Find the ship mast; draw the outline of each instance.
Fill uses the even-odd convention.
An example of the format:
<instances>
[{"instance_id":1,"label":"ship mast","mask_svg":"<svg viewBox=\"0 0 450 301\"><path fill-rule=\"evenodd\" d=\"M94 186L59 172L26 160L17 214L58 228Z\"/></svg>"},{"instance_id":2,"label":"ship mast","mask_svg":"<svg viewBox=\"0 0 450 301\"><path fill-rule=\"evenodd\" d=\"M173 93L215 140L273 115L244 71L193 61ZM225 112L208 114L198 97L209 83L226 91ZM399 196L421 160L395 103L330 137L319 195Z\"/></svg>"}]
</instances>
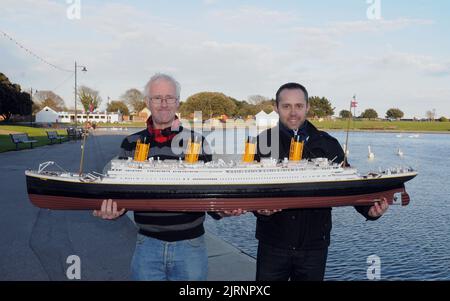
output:
<instances>
[{"instance_id":1,"label":"ship mast","mask_svg":"<svg viewBox=\"0 0 450 301\"><path fill-rule=\"evenodd\" d=\"M351 110L353 103L351 100L349 110L350 114L348 118L347 128L346 135L346 139L344 153L344 159L341 166L346 167L348 148L348 139L349 135L350 121L352 117Z\"/></svg>"},{"instance_id":2,"label":"ship mast","mask_svg":"<svg viewBox=\"0 0 450 301\"><path fill-rule=\"evenodd\" d=\"M82 130L83 142L81 146L81 156L79 172L79 176L81 177L83 170L84 153L86 140L86 137L89 131L88 126L89 119L90 107L87 111L86 109L86 119L84 127L85 127L84 132L82 128ZM91 106L90 104L89 106Z\"/></svg>"}]
</instances>

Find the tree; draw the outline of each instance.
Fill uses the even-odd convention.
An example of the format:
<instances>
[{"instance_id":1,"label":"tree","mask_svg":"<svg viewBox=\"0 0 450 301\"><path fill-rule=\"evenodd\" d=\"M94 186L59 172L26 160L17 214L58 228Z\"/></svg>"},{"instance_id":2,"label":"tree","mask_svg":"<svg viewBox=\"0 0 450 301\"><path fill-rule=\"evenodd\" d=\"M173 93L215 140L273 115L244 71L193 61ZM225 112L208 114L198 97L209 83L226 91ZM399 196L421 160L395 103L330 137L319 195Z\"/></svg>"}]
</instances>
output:
<instances>
[{"instance_id":1,"label":"tree","mask_svg":"<svg viewBox=\"0 0 450 301\"><path fill-rule=\"evenodd\" d=\"M181 106L179 110L183 116L190 115L196 111L201 111L204 119L208 119L215 116L219 116L225 114L229 116L233 116L235 112L236 106L234 99L222 93L216 92L201 92L196 94L189 96L186 100Z\"/></svg>"},{"instance_id":2,"label":"tree","mask_svg":"<svg viewBox=\"0 0 450 301\"><path fill-rule=\"evenodd\" d=\"M122 101L112 101L107 105L107 109L105 109L109 112L115 112L119 111L121 114L125 115L129 115L129 110L126 104Z\"/></svg>"},{"instance_id":3,"label":"tree","mask_svg":"<svg viewBox=\"0 0 450 301\"><path fill-rule=\"evenodd\" d=\"M93 111L97 108L98 108L102 100L101 99L99 95L99 92L90 88L85 86L81 86L79 89L79 98L86 113L87 112Z\"/></svg>"},{"instance_id":4,"label":"tree","mask_svg":"<svg viewBox=\"0 0 450 301\"><path fill-rule=\"evenodd\" d=\"M352 116L352 113L348 110L341 110L339 114L340 117L344 119L349 118L353 117Z\"/></svg>"},{"instance_id":5,"label":"tree","mask_svg":"<svg viewBox=\"0 0 450 301\"><path fill-rule=\"evenodd\" d=\"M378 114L374 109L370 108L368 109L367 109L361 114L361 118L374 119L378 118Z\"/></svg>"},{"instance_id":6,"label":"tree","mask_svg":"<svg viewBox=\"0 0 450 301\"><path fill-rule=\"evenodd\" d=\"M320 97L322 98L315 96L309 98L309 102L310 108L308 115L308 117L317 117L321 118L322 117L326 117L334 115L334 109L328 99L324 97Z\"/></svg>"},{"instance_id":7,"label":"tree","mask_svg":"<svg viewBox=\"0 0 450 301\"><path fill-rule=\"evenodd\" d=\"M268 99L264 101L263 101L257 105L256 106L257 112L261 111L261 110L265 112L266 113L270 113L273 111L274 111L275 100L273 99Z\"/></svg>"},{"instance_id":8,"label":"tree","mask_svg":"<svg viewBox=\"0 0 450 301\"><path fill-rule=\"evenodd\" d=\"M237 117L245 119L247 116L252 115L252 116L257 114L260 110L257 105L250 104L246 101L242 101L234 100L236 107L233 117Z\"/></svg>"},{"instance_id":9,"label":"tree","mask_svg":"<svg viewBox=\"0 0 450 301\"><path fill-rule=\"evenodd\" d=\"M30 115L32 112L32 107L33 103L30 94L26 92L20 92L19 97L18 95L19 100L18 109L18 114L23 116Z\"/></svg>"},{"instance_id":10,"label":"tree","mask_svg":"<svg viewBox=\"0 0 450 301\"><path fill-rule=\"evenodd\" d=\"M435 109L432 110L430 110L426 112L426 115L427 119L431 120L429 121L433 120L433 122L436 117L436 113Z\"/></svg>"},{"instance_id":11,"label":"tree","mask_svg":"<svg viewBox=\"0 0 450 301\"><path fill-rule=\"evenodd\" d=\"M263 111L267 113L273 112L274 108L275 99L270 99L264 96L260 95L250 95L244 105L249 111L255 111L256 113L247 115L254 115L257 113L262 110Z\"/></svg>"},{"instance_id":12,"label":"tree","mask_svg":"<svg viewBox=\"0 0 450 301\"><path fill-rule=\"evenodd\" d=\"M386 113L386 118L393 119L401 119L404 115L404 114L400 109L396 108L390 108Z\"/></svg>"},{"instance_id":13,"label":"tree","mask_svg":"<svg viewBox=\"0 0 450 301\"><path fill-rule=\"evenodd\" d=\"M266 97L261 95L252 95L248 97L247 102L248 104L257 105L258 105L270 99Z\"/></svg>"},{"instance_id":14,"label":"tree","mask_svg":"<svg viewBox=\"0 0 450 301\"><path fill-rule=\"evenodd\" d=\"M56 111L66 111L67 109L65 105L64 101L60 96L56 94L52 91L38 91L38 92L34 94L34 96L37 100L37 105L39 108L39 110L45 108L43 107L47 106L51 108Z\"/></svg>"},{"instance_id":15,"label":"tree","mask_svg":"<svg viewBox=\"0 0 450 301\"><path fill-rule=\"evenodd\" d=\"M32 102L31 98L29 94L21 91L20 85L11 83L9 79L2 73L0 73L0 114L7 122L13 114L24 115L29 115L31 112Z\"/></svg>"},{"instance_id":16,"label":"tree","mask_svg":"<svg viewBox=\"0 0 450 301\"><path fill-rule=\"evenodd\" d=\"M449 120L444 116L440 117L438 120L441 122L446 122Z\"/></svg>"},{"instance_id":17,"label":"tree","mask_svg":"<svg viewBox=\"0 0 450 301\"><path fill-rule=\"evenodd\" d=\"M144 100L144 96L140 90L133 88L128 90L122 95L122 98L127 106L128 104L129 108L135 112L139 112L146 107L146 104Z\"/></svg>"}]
</instances>

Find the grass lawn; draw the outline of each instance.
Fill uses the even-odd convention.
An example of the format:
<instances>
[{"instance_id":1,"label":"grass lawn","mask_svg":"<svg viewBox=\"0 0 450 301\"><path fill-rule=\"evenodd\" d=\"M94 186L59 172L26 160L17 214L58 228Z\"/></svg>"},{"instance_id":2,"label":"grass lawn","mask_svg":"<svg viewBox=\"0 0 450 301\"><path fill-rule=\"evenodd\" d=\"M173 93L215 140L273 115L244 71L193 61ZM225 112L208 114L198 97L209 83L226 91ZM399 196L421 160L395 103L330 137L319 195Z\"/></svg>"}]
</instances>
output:
<instances>
[{"instance_id":1,"label":"grass lawn","mask_svg":"<svg viewBox=\"0 0 450 301\"><path fill-rule=\"evenodd\" d=\"M357 120L350 122L350 130L371 130L394 131L407 131L416 132L431 131L450 132L450 122L444 122L406 121L388 121L366 120ZM313 124L321 129L341 129L345 130L347 127L347 120L324 120L320 122L316 120L311 120Z\"/></svg>"},{"instance_id":2,"label":"grass lawn","mask_svg":"<svg viewBox=\"0 0 450 301\"><path fill-rule=\"evenodd\" d=\"M50 144L50 141L47 137L46 131L53 131L56 129L42 128L37 128L24 126L4 125L0 125L0 152L15 150L15 144L11 140L9 133L27 133L32 140L36 140L39 142L33 143L33 147L37 147L45 145ZM19 150L22 149L30 148L30 143L19 143ZM65 129L56 130L60 136L65 136L67 140L67 133Z\"/></svg>"}]
</instances>

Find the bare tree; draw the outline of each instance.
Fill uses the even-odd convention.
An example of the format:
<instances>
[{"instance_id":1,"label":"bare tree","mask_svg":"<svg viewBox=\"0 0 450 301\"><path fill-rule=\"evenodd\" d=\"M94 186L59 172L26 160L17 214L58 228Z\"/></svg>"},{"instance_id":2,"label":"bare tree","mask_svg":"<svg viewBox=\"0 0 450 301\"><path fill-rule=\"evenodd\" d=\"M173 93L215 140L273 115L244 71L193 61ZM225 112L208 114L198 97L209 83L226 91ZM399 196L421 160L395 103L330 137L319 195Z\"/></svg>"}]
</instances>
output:
<instances>
[{"instance_id":1,"label":"bare tree","mask_svg":"<svg viewBox=\"0 0 450 301\"><path fill-rule=\"evenodd\" d=\"M258 105L264 102L269 100L270 99L266 97L261 95L252 95L248 97L247 101L249 104Z\"/></svg>"},{"instance_id":2,"label":"bare tree","mask_svg":"<svg viewBox=\"0 0 450 301\"><path fill-rule=\"evenodd\" d=\"M129 108L133 110L135 112L139 112L146 107L146 106L142 92L137 89L133 88L128 90L122 95L122 98Z\"/></svg>"},{"instance_id":3,"label":"bare tree","mask_svg":"<svg viewBox=\"0 0 450 301\"><path fill-rule=\"evenodd\" d=\"M434 109L432 110L428 110L426 113L426 118L430 120L430 121L432 120L434 121L436 117L436 110Z\"/></svg>"},{"instance_id":4,"label":"bare tree","mask_svg":"<svg viewBox=\"0 0 450 301\"><path fill-rule=\"evenodd\" d=\"M39 109L40 110L46 106L50 107L51 108L56 111L66 111L67 109L65 105L64 101L60 96L56 94L52 91L46 90L42 90L44 91L39 91L35 93L33 97L37 100L37 105Z\"/></svg>"}]
</instances>

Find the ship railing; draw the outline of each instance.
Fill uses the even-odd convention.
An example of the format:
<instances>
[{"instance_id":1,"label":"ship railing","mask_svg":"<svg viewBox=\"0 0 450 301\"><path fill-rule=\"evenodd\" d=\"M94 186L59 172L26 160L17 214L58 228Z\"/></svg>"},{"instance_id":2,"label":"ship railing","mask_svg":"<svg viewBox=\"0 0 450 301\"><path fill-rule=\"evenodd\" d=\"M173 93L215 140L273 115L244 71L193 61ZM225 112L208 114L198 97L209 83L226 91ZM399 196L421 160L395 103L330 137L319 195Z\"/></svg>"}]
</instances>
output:
<instances>
[{"instance_id":1,"label":"ship railing","mask_svg":"<svg viewBox=\"0 0 450 301\"><path fill-rule=\"evenodd\" d=\"M83 174L81 178L80 176L80 181L87 182L92 182L96 181L100 179L100 176L97 176L91 173L86 173L88 174Z\"/></svg>"},{"instance_id":2,"label":"ship railing","mask_svg":"<svg viewBox=\"0 0 450 301\"><path fill-rule=\"evenodd\" d=\"M53 161L46 161L48 162L44 162L40 164L39 163L38 173L40 173L45 170L48 166L53 165L56 163Z\"/></svg>"},{"instance_id":3,"label":"ship railing","mask_svg":"<svg viewBox=\"0 0 450 301\"><path fill-rule=\"evenodd\" d=\"M67 171L63 169L63 168L53 161L47 161L40 164L39 163L38 174L43 173L45 169L49 166L53 165L57 166L60 170L67 173Z\"/></svg>"},{"instance_id":4,"label":"ship railing","mask_svg":"<svg viewBox=\"0 0 450 301\"><path fill-rule=\"evenodd\" d=\"M108 176L106 175L105 174L94 171L92 171L92 174L101 178Z\"/></svg>"}]
</instances>

